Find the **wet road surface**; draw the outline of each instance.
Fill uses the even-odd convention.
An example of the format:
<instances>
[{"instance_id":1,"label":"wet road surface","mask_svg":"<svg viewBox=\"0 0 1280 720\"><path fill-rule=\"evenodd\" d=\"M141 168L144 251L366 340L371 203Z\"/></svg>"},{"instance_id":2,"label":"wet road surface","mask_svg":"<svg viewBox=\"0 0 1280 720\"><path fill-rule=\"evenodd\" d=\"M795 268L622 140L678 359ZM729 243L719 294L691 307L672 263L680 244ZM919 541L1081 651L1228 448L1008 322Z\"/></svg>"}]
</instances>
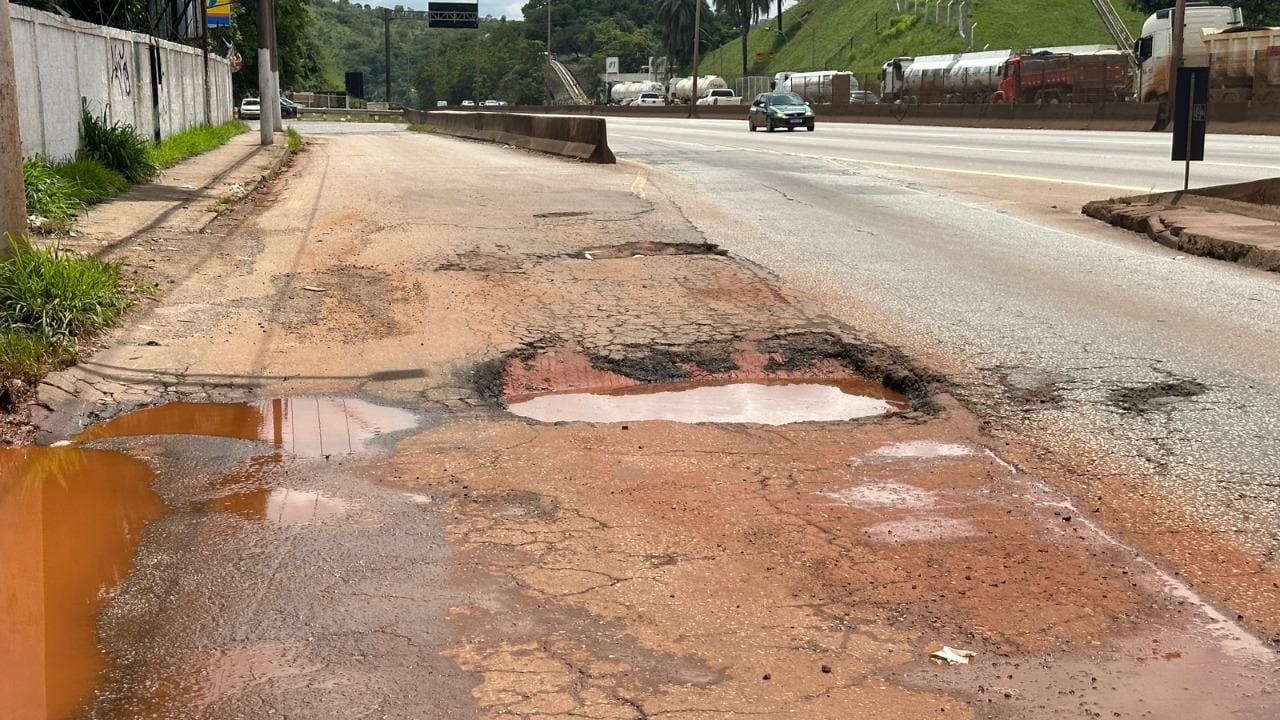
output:
<instances>
[{"instance_id":1,"label":"wet road surface","mask_svg":"<svg viewBox=\"0 0 1280 720\"><path fill-rule=\"evenodd\" d=\"M959 384L961 394L1014 440L1029 444L1024 456L1060 468L1067 487L1099 509L1105 519L1147 540L1172 566L1224 594L1239 593L1250 613L1275 614L1280 594L1233 588L1233 576L1280 562L1280 277L1208 259L1185 257L1133 235L1077 217L1081 201L1117 194L1120 188L1167 188L1180 179L1180 167L1165 160L1168 137L1154 134L1018 131L821 124L817 133L749 134L743 122L667 121L610 118L610 141L618 156L677 178L684 187L667 189L710 240L775 272L783 283L819 297L835 316L938 363ZM1280 175L1280 138L1210 137L1211 164L1196 167L1194 177L1211 184ZM1222 541L1245 550L1248 558L1232 564L1204 551Z\"/></svg>"},{"instance_id":2,"label":"wet road surface","mask_svg":"<svg viewBox=\"0 0 1280 720\"><path fill-rule=\"evenodd\" d=\"M862 334L873 318L833 319L829 295L795 291L746 257L727 257L704 243L715 232L746 236L752 226L673 202L677 181L625 167L595 167L435 136L350 129L314 140L290 173L198 235L165 237L174 252L150 271L165 291L82 365L48 379L46 439L76 442L39 452L53 462L0 454L0 548L24 584L0 583L0 607L22 609L29 624L0 623L0 665L32 672L0 674L0 716L39 720L54 699L94 720L294 716L312 718L815 718L1170 716L1193 707L1201 718L1274 718L1276 651L1119 540L991 437L931 368ZM622 420L539 422L508 413L506 401L587 394L610 398L751 384L762 388L831 386L892 402L894 412L853 421L777 424ZM101 454L148 483L93 525L43 521L77 507L93 516L94 486L65 459ZM78 543L111 551L75 587L56 584L59 552ZM40 661L68 630L83 661L80 686L57 685L58 669ZM943 668L927 660L942 644L977 652L972 665ZM112 249L112 259L154 262L155 245L144 238ZM49 600L80 598L75 622L39 615ZM748 417L794 410L770 397ZM802 411L828 400L790 392ZM1139 406L1149 398L1120 394L1117 403ZM420 179L433 174L451 180L425 189Z\"/></svg>"}]
</instances>

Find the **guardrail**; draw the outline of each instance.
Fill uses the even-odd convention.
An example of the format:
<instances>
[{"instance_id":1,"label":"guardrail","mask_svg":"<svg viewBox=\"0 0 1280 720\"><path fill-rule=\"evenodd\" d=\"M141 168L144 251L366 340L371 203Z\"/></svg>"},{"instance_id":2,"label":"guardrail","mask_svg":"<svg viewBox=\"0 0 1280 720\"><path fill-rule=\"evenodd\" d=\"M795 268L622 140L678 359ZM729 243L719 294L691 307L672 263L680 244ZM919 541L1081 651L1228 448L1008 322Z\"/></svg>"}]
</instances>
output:
<instances>
[{"instance_id":1,"label":"guardrail","mask_svg":"<svg viewBox=\"0 0 1280 720\"><path fill-rule=\"evenodd\" d=\"M405 114L410 123L423 124L441 133L482 141L502 143L537 151L599 163L613 163L617 161L608 145L605 119L566 114L518 113L503 111L423 111L410 110Z\"/></svg>"},{"instance_id":2,"label":"guardrail","mask_svg":"<svg viewBox=\"0 0 1280 720\"><path fill-rule=\"evenodd\" d=\"M326 115L343 115L373 117L380 116L393 116L402 117L406 114L404 110L376 110L362 109L326 108L299 107L299 116L310 114L315 115L325 114Z\"/></svg>"}]
</instances>

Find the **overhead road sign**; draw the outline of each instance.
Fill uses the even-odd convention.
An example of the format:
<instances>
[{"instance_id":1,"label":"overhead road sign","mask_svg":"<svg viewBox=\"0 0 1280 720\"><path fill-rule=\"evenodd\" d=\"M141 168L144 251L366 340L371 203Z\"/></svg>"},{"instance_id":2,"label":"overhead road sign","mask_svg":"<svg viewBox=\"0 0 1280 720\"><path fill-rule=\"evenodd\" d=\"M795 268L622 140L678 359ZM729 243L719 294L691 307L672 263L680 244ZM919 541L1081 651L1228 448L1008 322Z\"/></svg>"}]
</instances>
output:
<instances>
[{"instance_id":1,"label":"overhead road sign","mask_svg":"<svg viewBox=\"0 0 1280 720\"><path fill-rule=\"evenodd\" d=\"M429 27L436 28L461 29L477 29L479 25L479 18L478 3L452 2L428 2L428 15Z\"/></svg>"}]
</instances>

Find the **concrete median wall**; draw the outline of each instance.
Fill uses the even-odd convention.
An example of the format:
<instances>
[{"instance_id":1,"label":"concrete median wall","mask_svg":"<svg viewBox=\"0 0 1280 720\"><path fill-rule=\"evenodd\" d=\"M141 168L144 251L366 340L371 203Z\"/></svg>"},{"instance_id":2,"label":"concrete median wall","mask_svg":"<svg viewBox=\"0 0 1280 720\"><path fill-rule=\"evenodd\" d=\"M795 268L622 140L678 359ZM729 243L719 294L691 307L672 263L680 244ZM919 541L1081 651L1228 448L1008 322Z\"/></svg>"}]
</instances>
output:
<instances>
[{"instance_id":1,"label":"concrete median wall","mask_svg":"<svg viewBox=\"0 0 1280 720\"><path fill-rule=\"evenodd\" d=\"M1108 103L1084 105L889 105L819 105L814 108L820 121L833 122L900 124L1019 129L1128 130L1149 131L1156 125L1158 106L1145 104ZM554 108L555 112L563 114L632 117L688 117L689 106L646 107L604 106ZM698 106L697 113L700 118L746 119L746 106ZM544 112L546 108L516 108L517 112Z\"/></svg>"},{"instance_id":2,"label":"concrete median wall","mask_svg":"<svg viewBox=\"0 0 1280 720\"><path fill-rule=\"evenodd\" d=\"M615 163L616 159L608 145L605 119L601 117L586 117L575 115L477 111L425 111L406 110L406 117L411 123L423 124L445 134L490 142L502 143L533 150L598 163Z\"/></svg>"}]
</instances>

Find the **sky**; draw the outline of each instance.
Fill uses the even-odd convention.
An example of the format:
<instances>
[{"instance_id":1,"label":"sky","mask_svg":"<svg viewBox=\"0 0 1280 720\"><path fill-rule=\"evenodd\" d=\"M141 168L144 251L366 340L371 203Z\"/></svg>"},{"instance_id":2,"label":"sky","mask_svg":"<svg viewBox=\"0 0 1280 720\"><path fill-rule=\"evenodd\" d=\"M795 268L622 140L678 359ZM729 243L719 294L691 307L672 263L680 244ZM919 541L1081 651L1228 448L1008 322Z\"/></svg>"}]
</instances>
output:
<instances>
[{"instance_id":1,"label":"sky","mask_svg":"<svg viewBox=\"0 0 1280 720\"><path fill-rule=\"evenodd\" d=\"M480 12L481 16L506 17L510 19L520 19L522 15L521 10L527 0L479 0ZM428 0L401 0L400 4L417 9L426 9ZM799 0L784 0L784 8L794 5ZM770 6L776 6L776 0Z\"/></svg>"}]
</instances>

